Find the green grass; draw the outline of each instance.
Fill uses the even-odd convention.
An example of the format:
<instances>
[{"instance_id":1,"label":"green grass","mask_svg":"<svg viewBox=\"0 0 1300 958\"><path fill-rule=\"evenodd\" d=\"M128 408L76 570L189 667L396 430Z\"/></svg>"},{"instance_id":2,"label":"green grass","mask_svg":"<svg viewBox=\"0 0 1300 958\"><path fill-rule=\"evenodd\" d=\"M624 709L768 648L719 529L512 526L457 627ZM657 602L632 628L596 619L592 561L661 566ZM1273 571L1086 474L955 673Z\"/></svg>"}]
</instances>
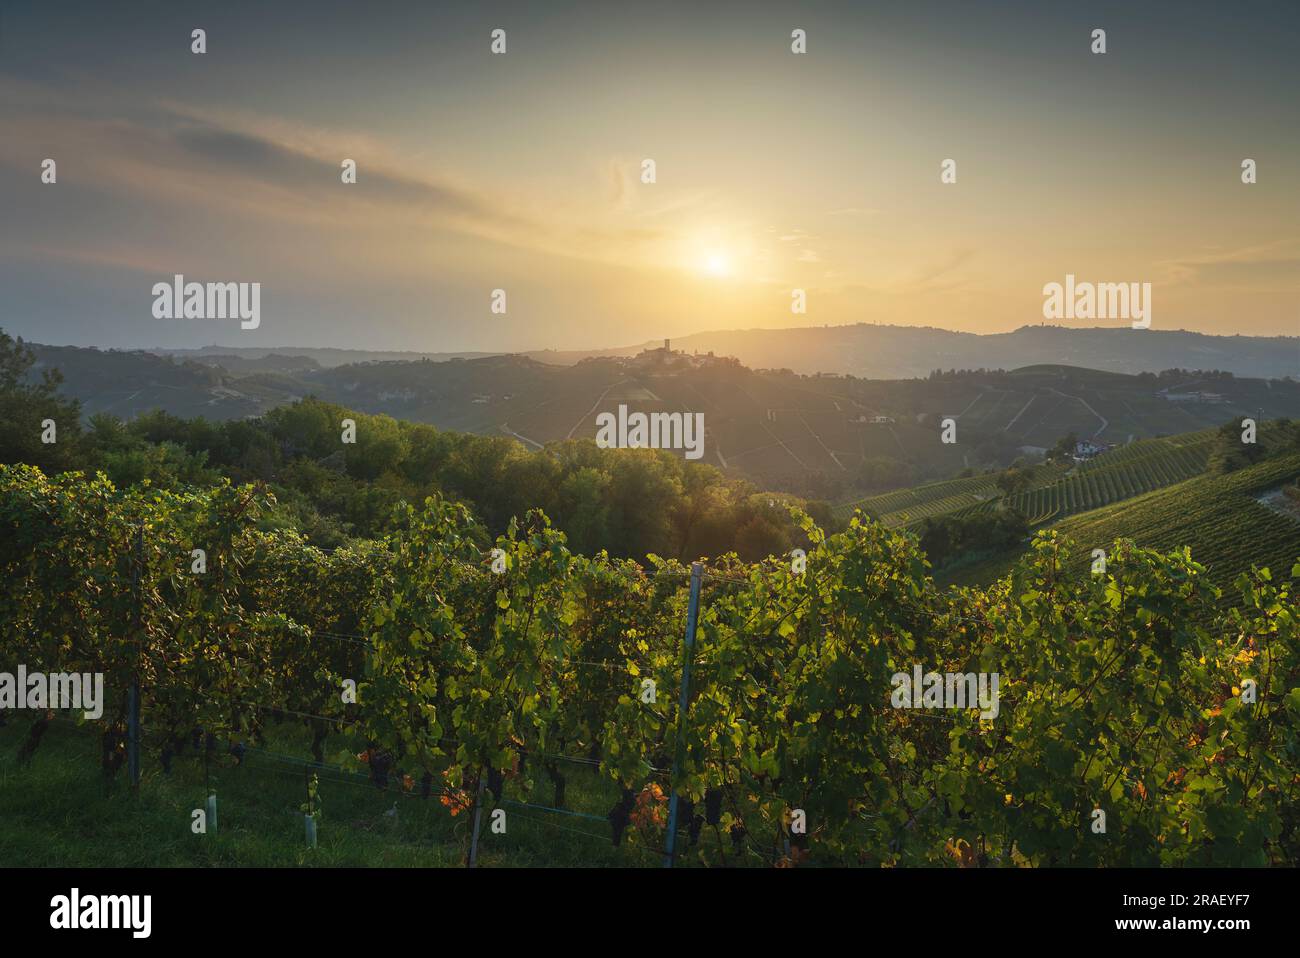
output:
<instances>
[{"instance_id":1,"label":"green grass","mask_svg":"<svg viewBox=\"0 0 1300 958\"><path fill-rule=\"evenodd\" d=\"M108 786L99 768L99 739L92 729L60 718L51 724L29 765L20 766L15 756L31 722L28 715L10 712L0 740L0 867L103 867L324 866L463 867L473 818L466 811L453 818L435 795L427 801L393 786L383 793L363 777L320 771L321 819L316 849L306 848L300 804L306 799L304 769L252 751L238 767L231 755L215 760L211 773L218 797L218 829L203 836L191 832L191 811L205 806L204 763L190 752L173 760L171 775L165 775L146 738L139 794L132 794L124 768ZM479 847L481 867L543 866L655 866L661 864L662 830L644 836L629 828L620 847L613 847L604 817L617 798L617 790L592 768L577 765L567 770L566 806L603 819L598 821L506 804L506 835L491 835L485 811ZM536 769L538 782L529 796L508 781L504 798L550 804L552 790L543 771ZM266 748L277 753L307 755L296 729L280 728ZM346 754L342 746L326 758L331 763ZM384 814L397 803L396 819ZM689 852L678 863L692 864Z\"/></svg>"}]
</instances>

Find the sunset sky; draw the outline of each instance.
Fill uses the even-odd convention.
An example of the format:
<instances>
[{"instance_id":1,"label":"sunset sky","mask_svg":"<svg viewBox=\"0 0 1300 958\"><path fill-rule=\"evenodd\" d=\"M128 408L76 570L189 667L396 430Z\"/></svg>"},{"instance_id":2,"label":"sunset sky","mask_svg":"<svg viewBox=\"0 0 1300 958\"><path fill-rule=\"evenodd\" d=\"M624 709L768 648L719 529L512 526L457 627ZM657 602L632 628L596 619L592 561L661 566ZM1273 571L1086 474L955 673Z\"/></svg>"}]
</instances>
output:
<instances>
[{"instance_id":1,"label":"sunset sky","mask_svg":"<svg viewBox=\"0 0 1300 958\"><path fill-rule=\"evenodd\" d=\"M38 342L108 346L293 345L437 351L604 347L710 329L883 322L994 333L1042 321L1043 284L1065 279L1153 284L1152 329L1300 335L1300 3L1272 3L554 3L13 3L0 6L0 327ZM179 273L191 280L261 282L261 327L242 331L237 322L154 319L150 287ZM807 315L790 314L791 288L807 289ZM488 311L493 288L508 291L507 315ZM507 54L489 53L490 31L507 30ZM358 184L340 183L342 159L357 160ZM1259 183L1241 184L1240 162L1257 160ZM808 53L790 53L792 29L807 30ZM41 184L43 158L57 160L58 184ZM207 30L207 54L189 52L194 27ZM1090 52L1092 28L1107 30L1107 54ZM957 160L957 184L939 183L943 159ZM656 160L657 183L639 182L643 158Z\"/></svg>"}]
</instances>

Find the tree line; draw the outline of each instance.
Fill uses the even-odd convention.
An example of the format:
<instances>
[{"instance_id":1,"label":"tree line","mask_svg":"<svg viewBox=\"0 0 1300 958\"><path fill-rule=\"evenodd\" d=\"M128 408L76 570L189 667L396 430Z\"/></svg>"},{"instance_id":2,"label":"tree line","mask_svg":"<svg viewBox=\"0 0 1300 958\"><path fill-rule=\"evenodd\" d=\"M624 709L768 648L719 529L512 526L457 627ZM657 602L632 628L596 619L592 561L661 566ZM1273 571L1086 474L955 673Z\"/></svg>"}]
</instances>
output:
<instances>
[{"instance_id":1,"label":"tree line","mask_svg":"<svg viewBox=\"0 0 1300 958\"><path fill-rule=\"evenodd\" d=\"M532 452L510 437L455 433L382 415L368 415L310 397L255 418L220 422L153 411L128 421L100 412L83 423L78 404L59 395L60 374L50 369L34 380L32 350L0 331L0 462L33 464L51 473L75 469L91 475L101 471L118 486L149 482L159 488L211 485L226 477L235 483L264 482L275 492L276 505L263 519L266 528L296 528L317 545L332 547L385 532L396 505L438 495L467 505L489 536L501 533L512 518L535 508L543 510L577 552L643 558L649 554L678 558L735 552L749 560L808 544L786 508L797 503L826 528L835 527L828 504L760 490L748 481L727 476L713 466L688 461L665 450L599 448L591 440L566 440ZM56 423L57 441L42 442L43 422ZM343 421L355 422L355 442L343 442Z\"/></svg>"}]
</instances>

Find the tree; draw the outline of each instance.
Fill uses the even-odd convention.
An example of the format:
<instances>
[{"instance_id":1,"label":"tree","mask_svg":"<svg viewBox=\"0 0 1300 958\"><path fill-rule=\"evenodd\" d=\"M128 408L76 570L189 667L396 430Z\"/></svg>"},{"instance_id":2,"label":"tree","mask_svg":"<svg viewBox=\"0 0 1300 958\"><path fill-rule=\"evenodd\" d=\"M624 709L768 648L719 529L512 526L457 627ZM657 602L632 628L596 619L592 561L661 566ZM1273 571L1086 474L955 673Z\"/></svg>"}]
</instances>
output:
<instances>
[{"instance_id":1,"label":"tree","mask_svg":"<svg viewBox=\"0 0 1300 958\"><path fill-rule=\"evenodd\" d=\"M765 515L754 515L736 531L736 551L744 560L755 561L768 556L780 556L789 552L792 546L790 537L787 532Z\"/></svg>"},{"instance_id":2,"label":"tree","mask_svg":"<svg viewBox=\"0 0 1300 958\"><path fill-rule=\"evenodd\" d=\"M609 539L609 520L610 508L607 502L610 476L592 467L583 467L564 478L559 489L561 525L567 535L571 548L583 554L594 554L607 546Z\"/></svg>"},{"instance_id":3,"label":"tree","mask_svg":"<svg viewBox=\"0 0 1300 958\"><path fill-rule=\"evenodd\" d=\"M1073 457L1079 441L1077 435L1072 432L1059 439L1045 457L1050 461L1058 461L1067 460Z\"/></svg>"},{"instance_id":4,"label":"tree","mask_svg":"<svg viewBox=\"0 0 1300 958\"><path fill-rule=\"evenodd\" d=\"M1008 497L1013 496L1029 488L1036 477L1036 471L1033 466L1011 467L1001 473L996 480L997 487Z\"/></svg>"},{"instance_id":5,"label":"tree","mask_svg":"<svg viewBox=\"0 0 1300 958\"><path fill-rule=\"evenodd\" d=\"M0 463L28 463L52 472L74 467L81 459L80 403L58 395L63 377L57 369L45 368L37 380L31 375L37 360L34 351L19 338L15 340L0 329ZM44 442L43 437L49 437L52 423L54 442Z\"/></svg>"}]
</instances>

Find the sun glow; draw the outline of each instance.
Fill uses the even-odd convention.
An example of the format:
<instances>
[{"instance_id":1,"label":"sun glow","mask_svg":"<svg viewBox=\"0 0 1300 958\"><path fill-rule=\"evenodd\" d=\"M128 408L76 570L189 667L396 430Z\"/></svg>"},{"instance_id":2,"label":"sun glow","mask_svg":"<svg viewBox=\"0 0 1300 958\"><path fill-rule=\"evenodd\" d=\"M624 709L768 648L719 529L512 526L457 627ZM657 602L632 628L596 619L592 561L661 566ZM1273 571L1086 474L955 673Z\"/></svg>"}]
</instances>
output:
<instances>
[{"instance_id":1,"label":"sun glow","mask_svg":"<svg viewBox=\"0 0 1300 958\"><path fill-rule=\"evenodd\" d=\"M700 266L703 272L713 277L726 277L731 275L731 264L729 260L724 254L717 252L710 252L703 257Z\"/></svg>"},{"instance_id":2,"label":"sun glow","mask_svg":"<svg viewBox=\"0 0 1300 958\"><path fill-rule=\"evenodd\" d=\"M728 281L727 285L749 281L754 263L754 243L744 226L725 227L715 224L683 232L675 257L678 268L704 279Z\"/></svg>"}]
</instances>

